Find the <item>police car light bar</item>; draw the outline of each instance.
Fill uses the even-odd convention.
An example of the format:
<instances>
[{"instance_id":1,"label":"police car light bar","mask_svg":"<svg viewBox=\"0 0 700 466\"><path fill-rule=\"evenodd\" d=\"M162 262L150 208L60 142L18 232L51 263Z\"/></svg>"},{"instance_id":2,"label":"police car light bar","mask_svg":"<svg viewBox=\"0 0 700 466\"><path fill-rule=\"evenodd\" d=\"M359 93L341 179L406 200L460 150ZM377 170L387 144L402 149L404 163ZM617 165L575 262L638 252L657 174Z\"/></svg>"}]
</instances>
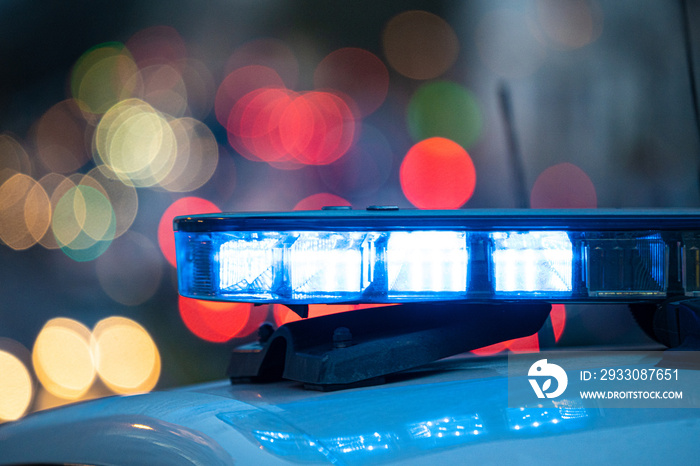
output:
<instances>
[{"instance_id":1,"label":"police car light bar","mask_svg":"<svg viewBox=\"0 0 700 466\"><path fill-rule=\"evenodd\" d=\"M179 290L183 296L201 299L259 303L307 304L316 303L393 303L453 301L487 302L533 300L555 302L621 302L660 301L672 296L700 296L700 210L480 210L426 211L371 208L367 210L326 210L309 212L214 214L175 218L174 223L177 254Z\"/></svg>"}]
</instances>

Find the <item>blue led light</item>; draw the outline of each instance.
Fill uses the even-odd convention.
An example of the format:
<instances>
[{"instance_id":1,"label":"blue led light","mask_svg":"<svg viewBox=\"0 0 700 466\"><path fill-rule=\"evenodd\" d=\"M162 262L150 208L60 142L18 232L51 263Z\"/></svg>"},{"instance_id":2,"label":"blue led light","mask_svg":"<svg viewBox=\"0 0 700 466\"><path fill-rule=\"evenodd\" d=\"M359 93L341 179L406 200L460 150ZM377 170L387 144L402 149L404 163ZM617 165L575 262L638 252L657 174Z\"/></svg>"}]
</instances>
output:
<instances>
[{"instance_id":1,"label":"blue led light","mask_svg":"<svg viewBox=\"0 0 700 466\"><path fill-rule=\"evenodd\" d=\"M466 295L467 288L468 252L465 232L443 231L417 231L413 232L392 232L389 236L386 257L388 277L388 296L403 296L407 293L436 292L459 292Z\"/></svg>"},{"instance_id":2,"label":"blue led light","mask_svg":"<svg viewBox=\"0 0 700 466\"><path fill-rule=\"evenodd\" d=\"M291 290L294 296L315 296L332 293L356 293L355 298L359 298L359 294L367 284L367 278L363 270L363 259L367 246L365 240L368 235L364 233L354 232L299 232L288 250L289 276Z\"/></svg>"},{"instance_id":3,"label":"blue led light","mask_svg":"<svg viewBox=\"0 0 700 466\"><path fill-rule=\"evenodd\" d=\"M252 233L245 233L234 235L220 246L218 255L219 271L219 286L221 290L228 292L239 292L253 295L269 293L272 289L274 274L274 267L277 261L276 255L279 255L279 248L282 238L279 233L267 232L266 234Z\"/></svg>"},{"instance_id":4,"label":"blue led light","mask_svg":"<svg viewBox=\"0 0 700 466\"><path fill-rule=\"evenodd\" d=\"M517 294L572 293L572 279L573 251L572 244L566 232L555 231L538 232L494 232L490 234L494 247L492 256L496 293Z\"/></svg>"}]
</instances>

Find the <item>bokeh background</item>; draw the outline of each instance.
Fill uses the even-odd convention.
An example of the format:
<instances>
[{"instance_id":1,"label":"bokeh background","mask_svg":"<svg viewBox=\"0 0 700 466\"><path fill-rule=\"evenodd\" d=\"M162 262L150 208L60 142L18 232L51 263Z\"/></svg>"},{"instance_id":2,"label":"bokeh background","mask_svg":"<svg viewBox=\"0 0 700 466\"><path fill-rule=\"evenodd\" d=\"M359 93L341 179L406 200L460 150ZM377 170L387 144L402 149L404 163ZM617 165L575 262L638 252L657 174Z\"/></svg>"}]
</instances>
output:
<instances>
[{"instance_id":1,"label":"bokeh background","mask_svg":"<svg viewBox=\"0 0 700 466\"><path fill-rule=\"evenodd\" d=\"M174 215L223 211L281 211L335 205L395 205L406 208L615 207L696 207L700 204L698 123L689 71L700 62L700 7L694 2L642 0L357 1L342 2L262 0L128 1L116 2L47 2L5 1L0 3L0 422L57 405L118 393L135 393L223 377L231 347L254 339L257 326L266 321L279 325L295 317L283 306L207 303L177 297L171 225ZM536 350L542 346L648 345L624 306L558 306L539 335L478 350L478 354ZM311 306L311 315L349 310L347 306Z\"/></svg>"}]
</instances>

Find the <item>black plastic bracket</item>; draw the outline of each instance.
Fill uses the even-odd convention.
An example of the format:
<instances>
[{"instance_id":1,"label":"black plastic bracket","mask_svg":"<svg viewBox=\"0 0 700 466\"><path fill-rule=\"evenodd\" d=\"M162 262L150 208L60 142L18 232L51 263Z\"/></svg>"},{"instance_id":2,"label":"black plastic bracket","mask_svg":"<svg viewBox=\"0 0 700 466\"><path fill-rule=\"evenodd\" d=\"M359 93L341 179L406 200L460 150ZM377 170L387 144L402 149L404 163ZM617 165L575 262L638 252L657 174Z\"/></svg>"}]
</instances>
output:
<instances>
[{"instance_id":1,"label":"black plastic bracket","mask_svg":"<svg viewBox=\"0 0 700 466\"><path fill-rule=\"evenodd\" d=\"M653 325L655 335L659 342L671 348L675 348L687 350L700 350L700 299L696 298L688 298L669 301L660 305L654 314Z\"/></svg>"},{"instance_id":2,"label":"black plastic bracket","mask_svg":"<svg viewBox=\"0 0 700 466\"><path fill-rule=\"evenodd\" d=\"M358 310L287 323L273 332L261 332L261 341L234 349L227 373L232 382L255 382L288 379L304 383L309 388L327 390L354 386L393 373L423 365L436 360L499 342L534 334L542 327L551 309L550 303L478 303L450 302L446 303L415 303Z\"/></svg>"}]
</instances>

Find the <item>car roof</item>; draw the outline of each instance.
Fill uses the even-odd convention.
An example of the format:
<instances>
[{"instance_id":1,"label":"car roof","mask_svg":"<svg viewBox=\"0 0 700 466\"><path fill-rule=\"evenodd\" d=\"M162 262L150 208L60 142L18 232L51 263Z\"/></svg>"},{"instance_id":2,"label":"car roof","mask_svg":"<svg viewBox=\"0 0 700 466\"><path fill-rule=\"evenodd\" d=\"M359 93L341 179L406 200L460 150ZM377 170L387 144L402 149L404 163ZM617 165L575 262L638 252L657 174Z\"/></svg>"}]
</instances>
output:
<instances>
[{"instance_id":1,"label":"car roof","mask_svg":"<svg viewBox=\"0 0 700 466\"><path fill-rule=\"evenodd\" d=\"M461 462L561 464L575 462L694 462L700 452L700 409L684 408L633 409L589 407L566 400L543 400L520 406L508 406L508 359L504 356L479 357L462 355L388 377L386 384L329 392L306 390L300 383L287 381L259 384L232 384L226 380L173 390L126 397L111 397L30 415L22 420L0 426L0 464L28 463L139 464L254 464L303 463L358 464Z\"/></svg>"}]
</instances>

